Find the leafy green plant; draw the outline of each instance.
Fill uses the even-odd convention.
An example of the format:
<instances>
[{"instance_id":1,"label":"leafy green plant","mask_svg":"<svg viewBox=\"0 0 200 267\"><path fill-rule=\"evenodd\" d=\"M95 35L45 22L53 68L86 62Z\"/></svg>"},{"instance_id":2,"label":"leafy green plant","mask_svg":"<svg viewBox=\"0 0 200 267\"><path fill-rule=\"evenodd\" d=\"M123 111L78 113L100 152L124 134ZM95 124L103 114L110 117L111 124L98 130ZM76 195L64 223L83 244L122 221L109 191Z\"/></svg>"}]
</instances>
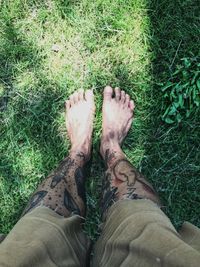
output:
<instances>
[{"instance_id":1,"label":"leafy green plant","mask_svg":"<svg viewBox=\"0 0 200 267\"><path fill-rule=\"evenodd\" d=\"M162 117L162 119L169 124L182 122L181 121L186 118L189 118L192 113L200 106L200 61L198 57L193 58L183 58L181 64L177 66L177 68L168 82L161 88L164 93L164 109L165 111Z\"/></svg>"}]
</instances>

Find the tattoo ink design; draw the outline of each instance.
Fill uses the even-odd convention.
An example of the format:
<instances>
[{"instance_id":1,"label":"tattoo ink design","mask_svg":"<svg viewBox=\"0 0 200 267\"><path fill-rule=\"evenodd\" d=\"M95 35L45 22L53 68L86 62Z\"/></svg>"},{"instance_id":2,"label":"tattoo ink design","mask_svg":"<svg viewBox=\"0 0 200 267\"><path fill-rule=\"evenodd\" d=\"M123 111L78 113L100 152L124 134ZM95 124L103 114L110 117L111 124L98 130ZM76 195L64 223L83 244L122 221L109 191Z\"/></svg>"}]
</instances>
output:
<instances>
[{"instance_id":1,"label":"tattoo ink design","mask_svg":"<svg viewBox=\"0 0 200 267\"><path fill-rule=\"evenodd\" d=\"M140 172L135 169L128 160L124 159L120 159L115 162L113 166L108 169L104 178L103 192L102 209L103 215L113 203L121 199L142 199L146 198L151 200L159 204L159 199L156 193L151 185L145 179ZM106 163L111 160L115 159L115 152L110 153L109 149L107 149L105 155L105 159Z\"/></svg>"},{"instance_id":2,"label":"tattoo ink design","mask_svg":"<svg viewBox=\"0 0 200 267\"><path fill-rule=\"evenodd\" d=\"M48 192L44 190L43 190L41 191L40 191L34 194L31 198L29 202L27 207L25 209L22 215L22 216L26 214L28 212L33 208L37 206L38 203L42 201Z\"/></svg>"},{"instance_id":3,"label":"tattoo ink design","mask_svg":"<svg viewBox=\"0 0 200 267\"><path fill-rule=\"evenodd\" d=\"M127 187L127 193L123 194L124 197L130 199L134 199L134 200L138 199L142 199L144 198L140 196L136 193L135 192L136 188Z\"/></svg>"},{"instance_id":4,"label":"tattoo ink design","mask_svg":"<svg viewBox=\"0 0 200 267\"><path fill-rule=\"evenodd\" d=\"M75 175L74 173L77 188L78 194L83 201L85 202L86 198L85 191L85 183L84 178L83 171L81 167L78 167L75 172Z\"/></svg>"},{"instance_id":5,"label":"tattoo ink design","mask_svg":"<svg viewBox=\"0 0 200 267\"><path fill-rule=\"evenodd\" d=\"M80 210L78 206L75 202L71 195L68 191L69 190L65 189L64 194L64 204L67 210L68 210L74 214L81 215L81 214Z\"/></svg>"},{"instance_id":6,"label":"tattoo ink design","mask_svg":"<svg viewBox=\"0 0 200 267\"><path fill-rule=\"evenodd\" d=\"M115 158L115 154L113 151L111 154L109 149L106 149L105 154L105 160L106 168L108 168L108 165L111 160Z\"/></svg>"},{"instance_id":7,"label":"tattoo ink design","mask_svg":"<svg viewBox=\"0 0 200 267\"><path fill-rule=\"evenodd\" d=\"M77 214L84 215L85 209L85 194L84 181L83 168L79 167L78 164L79 160L84 162L85 155L81 152L73 159L70 157L64 159L55 171L51 174L45 180L40 186L37 191L32 197L29 203L22 216L30 210L41 203L45 206L50 208L59 214L63 216L67 217L71 214ZM80 159L77 158L80 157Z\"/></svg>"},{"instance_id":8,"label":"tattoo ink design","mask_svg":"<svg viewBox=\"0 0 200 267\"><path fill-rule=\"evenodd\" d=\"M150 185L138 171L132 166L128 160L124 159L121 159L117 161L113 167L113 173L116 180L116 181L121 182L126 182L128 187L133 187L138 181L141 185L142 183L143 190L151 194L155 195L155 191L153 189ZM141 198L141 197L142 196L138 197Z\"/></svg>"},{"instance_id":9,"label":"tattoo ink design","mask_svg":"<svg viewBox=\"0 0 200 267\"><path fill-rule=\"evenodd\" d=\"M67 176L70 166L71 168L74 164L74 160L70 160L72 159L69 157L68 158L62 161L62 162L56 171L52 176L53 176L52 181L50 187L52 189L56 187L58 183L59 183Z\"/></svg>"},{"instance_id":10,"label":"tattoo ink design","mask_svg":"<svg viewBox=\"0 0 200 267\"><path fill-rule=\"evenodd\" d=\"M86 160L85 154L83 152L79 152L77 155L79 157L84 159L82 160Z\"/></svg>"},{"instance_id":11,"label":"tattoo ink design","mask_svg":"<svg viewBox=\"0 0 200 267\"><path fill-rule=\"evenodd\" d=\"M107 209L108 211L108 209L113 203L117 201L116 197L117 189L118 191L117 187L111 187L110 183L111 182L107 181L104 188L104 193L102 203L102 215L104 214Z\"/></svg>"}]
</instances>

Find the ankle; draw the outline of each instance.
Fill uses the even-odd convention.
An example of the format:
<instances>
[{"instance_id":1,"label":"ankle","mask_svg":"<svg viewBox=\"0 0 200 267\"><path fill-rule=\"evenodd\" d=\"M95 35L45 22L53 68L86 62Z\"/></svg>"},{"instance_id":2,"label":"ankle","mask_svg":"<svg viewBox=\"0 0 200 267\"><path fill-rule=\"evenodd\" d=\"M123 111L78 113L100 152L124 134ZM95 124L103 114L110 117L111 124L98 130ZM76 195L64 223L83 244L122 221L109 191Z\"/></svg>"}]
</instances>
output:
<instances>
[{"instance_id":1,"label":"ankle","mask_svg":"<svg viewBox=\"0 0 200 267\"><path fill-rule=\"evenodd\" d=\"M108 139L108 138L103 137L101 138L100 153L101 155L104 160L107 160L110 155L108 154L112 154L116 156L114 157L122 156L120 157L124 157L124 154L119 144L116 140L112 139Z\"/></svg>"},{"instance_id":2,"label":"ankle","mask_svg":"<svg viewBox=\"0 0 200 267\"><path fill-rule=\"evenodd\" d=\"M77 157L77 156L81 159L86 162L89 161L89 160L91 156L91 147L90 147L87 145L81 144L83 145L72 145L71 149L70 150L70 155L73 157Z\"/></svg>"}]
</instances>

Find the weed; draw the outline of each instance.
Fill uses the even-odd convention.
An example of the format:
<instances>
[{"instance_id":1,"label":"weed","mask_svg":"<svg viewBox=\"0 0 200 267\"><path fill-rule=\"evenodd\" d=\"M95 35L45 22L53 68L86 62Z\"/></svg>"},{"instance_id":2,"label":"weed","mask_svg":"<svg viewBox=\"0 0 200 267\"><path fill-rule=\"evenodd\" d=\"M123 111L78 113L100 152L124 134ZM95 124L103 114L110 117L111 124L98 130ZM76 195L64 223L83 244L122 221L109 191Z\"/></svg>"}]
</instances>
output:
<instances>
[{"instance_id":1,"label":"weed","mask_svg":"<svg viewBox=\"0 0 200 267\"><path fill-rule=\"evenodd\" d=\"M183 58L181 64L177 66L177 69L173 72L170 80L161 88L164 93L164 107L165 111L162 118L165 122L169 124L176 123L180 123L182 120L190 117L200 105L200 58L199 57L191 58Z\"/></svg>"}]
</instances>

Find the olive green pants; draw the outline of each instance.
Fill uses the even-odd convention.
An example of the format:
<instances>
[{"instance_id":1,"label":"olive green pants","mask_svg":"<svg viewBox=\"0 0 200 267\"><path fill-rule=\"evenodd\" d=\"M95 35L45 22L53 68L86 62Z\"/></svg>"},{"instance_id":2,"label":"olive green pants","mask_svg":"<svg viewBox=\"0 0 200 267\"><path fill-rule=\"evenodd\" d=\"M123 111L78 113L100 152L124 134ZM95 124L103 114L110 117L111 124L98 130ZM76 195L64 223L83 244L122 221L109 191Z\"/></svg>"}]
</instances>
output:
<instances>
[{"instance_id":1,"label":"olive green pants","mask_svg":"<svg viewBox=\"0 0 200 267\"><path fill-rule=\"evenodd\" d=\"M151 267L158 266L195 267L200 266L200 230L196 227L189 223L184 223L180 232L178 233L164 213L152 202L148 200L123 200L116 203L110 208L106 221L103 226L101 235L95 246L91 266L103 266L114 267L118 266ZM0 244L0 266L12 267L35 266L47 267L56 266L62 267L81 266L88 266L87 260L89 256L88 251L91 243L82 230L82 225L84 219L76 215L69 218L65 218L60 216L50 209L43 207L38 207L20 219L9 234Z\"/></svg>"}]
</instances>

